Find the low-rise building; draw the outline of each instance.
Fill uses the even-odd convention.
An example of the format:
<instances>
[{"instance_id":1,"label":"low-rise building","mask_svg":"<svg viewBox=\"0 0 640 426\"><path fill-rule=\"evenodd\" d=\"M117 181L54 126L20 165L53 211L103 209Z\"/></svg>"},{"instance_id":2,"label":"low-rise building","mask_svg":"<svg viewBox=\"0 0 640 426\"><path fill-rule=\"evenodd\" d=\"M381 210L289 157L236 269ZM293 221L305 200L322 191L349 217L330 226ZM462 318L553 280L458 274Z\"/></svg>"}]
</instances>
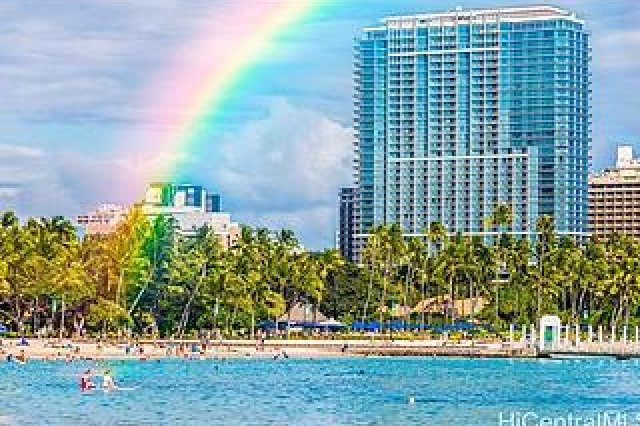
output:
<instances>
[{"instance_id":1,"label":"low-rise building","mask_svg":"<svg viewBox=\"0 0 640 426\"><path fill-rule=\"evenodd\" d=\"M199 185L166 183L151 183L147 189L145 194L144 207L151 209L155 207L172 208L187 208L191 211L199 211L211 213L216 213L221 211L220 206L220 196L211 192Z\"/></svg>"},{"instance_id":2,"label":"low-rise building","mask_svg":"<svg viewBox=\"0 0 640 426\"><path fill-rule=\"evenodd\" d=\"M631 146L619 146L617 152L616 167L607 169L601 172L592 174L589 180L589 228L591 235L604 236L613 233L625 234L640 237L640 159L633 159L633 151Z\"/></svg>"},{"instance_id":3,"label":"low-rise building","mask_svg":"<svg viewBox=\"0 0 640 426\"><path fill-rule=\"evenodd\" d=\"M220 195L211 193L201 186L188 184L155 183L150 185L146 192L142 207L144 214L150 217L163 216L171 216L175 221L177 232L188 236L195 235L200 228L208 226L220 237L225 249L233 245L240 235L240 226L236 223L231 221L231 215L220 211Z\"/></svg>"},{"instance_id":4,"label":"low-rise building","mask_svg":"<svg viewBox=\"0 0 640 426\"><path fill-rule=\"evenodd\" d=\"M113 232L117 226L125 217L127 213L127 209L121 206L113 204L104 204L99 206L93 211L76 216L76 222L81 233L81 234L86 235L107 234Z\"/></svg>"}]
</instances>

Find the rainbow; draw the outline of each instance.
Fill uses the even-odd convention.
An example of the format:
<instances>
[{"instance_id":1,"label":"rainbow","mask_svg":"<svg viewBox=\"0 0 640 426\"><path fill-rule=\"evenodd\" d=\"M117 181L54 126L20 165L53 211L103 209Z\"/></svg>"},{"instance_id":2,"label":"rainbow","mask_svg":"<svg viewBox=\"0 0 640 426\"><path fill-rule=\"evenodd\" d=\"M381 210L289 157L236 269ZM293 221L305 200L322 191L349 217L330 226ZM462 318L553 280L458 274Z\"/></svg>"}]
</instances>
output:
<instances>
[{"instance_id":1,"label":"rainbow","mask_svg":"<svg viewBox=\"0 0 640 426\"><path fill-rule=\"evenodd\" d=\"M180 163L201 144L210 139L216 119L234 97L234 92L241 87L243 80L255 76L251 71L264 59L278 53L275 49L277 40L294 29L300 23L324 6L335 0L235 0L223 2L203 16L201 27L195 31L195 36L178 50L161 73L154 77L147 86L142 103L138 108L141 114L136 121L142 123L124 142L130 147L135 144L137 153L134 160L138 169L142 168L146 179L165 180L175 178Z\"/></svg>"}]
</instances>

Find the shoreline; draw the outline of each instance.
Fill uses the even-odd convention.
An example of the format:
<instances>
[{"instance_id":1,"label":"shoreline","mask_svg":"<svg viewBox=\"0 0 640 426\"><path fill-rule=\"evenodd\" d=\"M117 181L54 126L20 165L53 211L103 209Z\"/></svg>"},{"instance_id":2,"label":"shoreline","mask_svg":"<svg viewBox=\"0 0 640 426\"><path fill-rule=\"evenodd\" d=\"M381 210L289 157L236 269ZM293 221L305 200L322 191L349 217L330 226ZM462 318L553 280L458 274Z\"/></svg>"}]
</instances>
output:
<instances>
[{"instance_id":1,"label":"shoreline","mask_svg":"<svg viewBox=\"0 0 640 426\"><path fill-rule=\"evenodd\" d=\"M534 358L538 355L535 350L518 343L509 344L495 343L478 343L471 341L455 343L435 340L409 341L332 340L328 341L316 340L267 340L258 342L243 340L221 340L213 342L203 342L195 340L167 341L168 340L147 341L143 340L137 343L115 342L107 342L89 343L85 341L34 339L29 340L27 345L20 345L20 339L4 339L0 348L0 361L15 359L61 361L92 360L128 360L151 361L165 359L213 359L246 358L266 359L283 358L319 358L385 356L397 357L414 356L435 357L439 356L485 358Z\"/></svg>"}]
</instances>

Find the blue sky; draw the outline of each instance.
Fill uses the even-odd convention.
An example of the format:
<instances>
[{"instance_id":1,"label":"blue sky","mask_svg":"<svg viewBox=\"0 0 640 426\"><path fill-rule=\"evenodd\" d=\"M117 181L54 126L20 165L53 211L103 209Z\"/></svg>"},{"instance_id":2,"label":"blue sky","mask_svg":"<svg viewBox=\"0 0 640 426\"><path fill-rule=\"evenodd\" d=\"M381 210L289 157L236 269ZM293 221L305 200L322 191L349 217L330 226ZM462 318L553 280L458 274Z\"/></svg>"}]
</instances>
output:
<instances>
[{"instance_id":1,"label":"blue sky","mask_svg":"<svg viewBox=\"0 0 640 426\"><path fill-rule=\"evenodd\" d=\"M139 196L140 173L127 157L128 148L135 147L136 140L122 140L129 130L138 125L140 99L148 81L167 65L175 49L188 41L215 0L24 0L0 2L0 210L12 208L22 215L74 215L103 202L129 202ZM275 56L256 65L256 79L245 81L232 103L224 111L225 126L196 155L186 160L185 177L221 192L224 206L239 221L256 225L293 228L307 247L320 248L333 244L337 188L351 182L352 40L360 27L374 24L385 15L448 10L458 6L466 8L527 4L521 1L344 0L336 3L278 42ZM556 5L571 8L589 22L593 37L593 166L598 169L612 164L616 143L632 143L640 153L640 96L640 3L635 0L617 1L555 1Z\"/></svg>"}]
</instances>

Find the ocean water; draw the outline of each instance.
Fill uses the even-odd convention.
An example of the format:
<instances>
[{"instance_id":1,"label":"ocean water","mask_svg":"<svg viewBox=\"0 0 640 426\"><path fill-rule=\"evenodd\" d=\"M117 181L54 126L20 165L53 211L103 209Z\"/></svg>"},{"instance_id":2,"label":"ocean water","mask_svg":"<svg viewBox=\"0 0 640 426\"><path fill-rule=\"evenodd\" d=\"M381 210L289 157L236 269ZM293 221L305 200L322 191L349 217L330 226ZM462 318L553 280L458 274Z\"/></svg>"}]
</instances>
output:
<instances>
[{"instance_id":1,"label":"ocean water","mask_svg":"<svg viewBox=\"0 0 640 426\"><path fill-rule=\"evenodd\" d=\"M640 424L640 362L609 359L570 360L528 360L437 358L368 358L297 359L269 359L118 361L100 364L112 369L118 385L130 389L106 393L102 391L83 392L78 388L79 376L85 368L97 366L92 362L65 363L32 361L25 365L0 362L0 424L103 425L351 425L518 425L526 414L527 424L538 425L544 419L604 419L615 420L615 414L626 421L625 425Z\"/></svg>"}]
</instances>

